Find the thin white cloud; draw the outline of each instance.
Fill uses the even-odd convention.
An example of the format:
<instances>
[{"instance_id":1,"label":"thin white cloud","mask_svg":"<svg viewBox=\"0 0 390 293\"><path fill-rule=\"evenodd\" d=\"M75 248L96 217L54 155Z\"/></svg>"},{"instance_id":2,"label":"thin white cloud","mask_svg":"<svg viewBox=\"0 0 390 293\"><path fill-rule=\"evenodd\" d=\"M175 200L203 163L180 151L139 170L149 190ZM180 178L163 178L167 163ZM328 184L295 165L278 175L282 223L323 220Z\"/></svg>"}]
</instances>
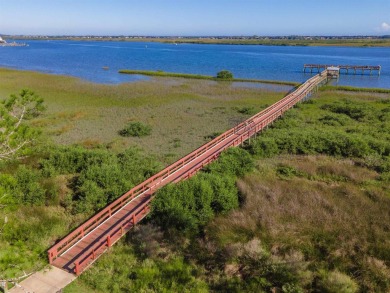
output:
<instances>
[{"instance_id":1,"label":"thin white cloud","mask_svg":"<svg viewBox=\"0 0 390 293\"><path fill-rule=\"evenodd\" d=\"M387 22L383 22L380 27L381 29L381 31L386 32L390 31L390 24L386 23Z\"/></svg>"}]
</instances>

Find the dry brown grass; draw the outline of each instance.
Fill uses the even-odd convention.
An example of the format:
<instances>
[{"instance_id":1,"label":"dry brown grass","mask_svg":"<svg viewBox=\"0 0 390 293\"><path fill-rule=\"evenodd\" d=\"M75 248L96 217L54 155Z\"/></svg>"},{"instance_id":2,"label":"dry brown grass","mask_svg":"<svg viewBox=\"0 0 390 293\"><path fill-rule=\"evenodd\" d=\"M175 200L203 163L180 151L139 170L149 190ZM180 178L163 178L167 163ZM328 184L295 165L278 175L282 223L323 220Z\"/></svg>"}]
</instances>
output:
<instances>
[{"instance_id":1,"label":"dry brown grass","mask_svg":"<svg viewBox=\"0 0 390 293\"><path fill-rule=\"evenodd\" d=\"M59 136L64 134L68 132L74 128L74 125L72 124L67 124L53 130L51 130L48 132L50 135Z\"/></svg>"},{"instance_id":2,"label":"dry brown grass","mask_svg":"<svg viewBox=\"0 0 390 293\"><path fill-rule=\"evenodd\" d=\"M299 156L291 158L290 156L280 158L279 164L286 165L293 167L305 177L311 178L320 181L325 181L329 182L334 181L350 181L354 183L361 184L366 181L378 179L378 175L375 171L364 168L356 168L354 161L349 159L338 159L320 155L316 156Z\"/></svg>"},{"instance_id":3,"label":"dry brown grass","mask_svg":"<svg viewBox=\"0 0 390 293\"><path fill-rule=\"evenodd\" d=\"M96 148L97 146L101 145L102 142L100 140L96 139L87 139L83 141L82 140L81 145L88 149Z\"/></svg>"},{"instance_id":4,"label":"dry brown grass","mask_svg":"<svg viewBox=\"0 0 390 293\"><path fill-rule=\"evenodd\" d=\"M305 261L330 270L336 268L347 273L357 279L366 290L371 291L379 287L371 281L377 277L382 278L382 283L390 284L390 194L376 180L378 173L355 165L349 160L338 160L323 156L286 156L274 159L267 159L259 162L258 172L247 176L238 182L239 189L244 198L244 203L241 209L231 212L229 216L216 219L208 228L208 232L218 244L224 246L236 243L245 243L257 237L267 244L270 251L278 252L297 251L303 253ZM277 176L277 170L280 165L292 167L299 171L296 176L287 178Z\"/></svg>"}]
</instances>

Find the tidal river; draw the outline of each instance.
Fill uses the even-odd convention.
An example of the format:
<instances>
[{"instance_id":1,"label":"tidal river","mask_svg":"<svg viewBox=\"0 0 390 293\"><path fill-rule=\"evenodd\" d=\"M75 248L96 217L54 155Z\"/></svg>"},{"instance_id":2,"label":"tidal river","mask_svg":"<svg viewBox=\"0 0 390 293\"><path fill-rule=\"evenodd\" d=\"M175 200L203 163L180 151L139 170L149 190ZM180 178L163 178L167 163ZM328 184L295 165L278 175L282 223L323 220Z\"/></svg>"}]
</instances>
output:
<instances>
[{"instance_id":1,"label":"tidal river","mask_svg":"<svg viewBox=\"0 0 390 293\"><path fill-rule=\"evenodd\" d=\"M361 87L390 88L390 48L319 47L260 46L250 45L224 45L170 44L143 42L111 42L63 41L27 41L28 47L0 47L0 67L4 67L37 71L55 74L71 75L86 80L99 83L117 83L147 79L141 76L120 75L118 69L159 70L174 72L214 75L222 69L230 70L235 77L302 82L310 77L310 73L303 74L303 64L308 63L344 65L382 65L381 75L373 74L342 75L338 81L332 81L337 84Z\"/></svg>"}]
</instances>

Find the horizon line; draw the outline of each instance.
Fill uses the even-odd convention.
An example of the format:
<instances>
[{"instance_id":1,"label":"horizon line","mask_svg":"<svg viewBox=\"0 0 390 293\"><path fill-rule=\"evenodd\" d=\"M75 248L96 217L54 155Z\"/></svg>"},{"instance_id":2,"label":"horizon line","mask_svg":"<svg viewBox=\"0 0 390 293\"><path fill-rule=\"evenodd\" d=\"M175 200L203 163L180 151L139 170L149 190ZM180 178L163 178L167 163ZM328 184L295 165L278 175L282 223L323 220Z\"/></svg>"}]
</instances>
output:
<instances>
[{"instance_id":1,"label":"horizon line","mask_svg":"<svg viewBox=\"0 0 390 293\"><path fill-rule=\"evenodd\" d=\"M174 35L164 34L160 35L138 34L76 34L1 34L0 32L0 36L14 37L18 36L31 37L134 37L155 38L162 37L167 38L171 37L190 38L215 37L252 37L250 38L257 37L390 37L390 34L375 35L361 34L347 34L343 35L321 34L317 35L309 34L304 34L272 35L261 35L251 34L231 35L227 34L211 35Z\"/></svg>"}]
</instances>

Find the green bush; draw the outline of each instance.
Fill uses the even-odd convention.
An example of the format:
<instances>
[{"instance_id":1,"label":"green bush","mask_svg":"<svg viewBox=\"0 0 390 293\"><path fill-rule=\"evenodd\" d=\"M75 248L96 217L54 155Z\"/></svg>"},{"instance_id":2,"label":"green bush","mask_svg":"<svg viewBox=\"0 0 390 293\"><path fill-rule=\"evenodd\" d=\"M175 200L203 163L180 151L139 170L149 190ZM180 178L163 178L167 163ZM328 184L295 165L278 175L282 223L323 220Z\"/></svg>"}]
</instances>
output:
<instances>
[{"instance_id":1,"label":"green bush","mask_svg":"<svg viewBox=\"0 0 390 293\"><path fill-rule=\"evenodd\" d=\"M274 138L270 137L261 137L249 145L247 149L253 155L257 157L264 158L272 157L273 156L278 154L279 152L278 144L276 142Z\"/></svg>"},{"instance_id":2,"label":"green bush","mask_svg":"<svg viewBox=\"0 0 390 293\"><path fill-rule=\"evenodd\" d=\"M161 167L153 157L145 156L138 148L130 148L122 153L116 154L105 149L86 149L79 146L68 146L66 147L54 147L50 149L47 157L40 162L43 174L48 177L52 177L59 174L72 174L74 177L69 185L72 189L73 196L73 205L75 212L85 212L90 213L98 210L134 186L157 172Z\"/></svg>"},{"instance_id":3,"label":"green bush","mask_svg":"<svg viewBox=\"0 0 390 293\"><path fill-rule=\"evenodd\" d=\"M210 172L215 173L222 175L227 175L240 177L249 172L254 168L254 160L249 153L249 152L241 148L230 148L222 153L218 160L212 164L206 167L206 172Z\"/></svg>"},{"instance_id":4,"label":"green bush","mask_svg":"<svg viewBox=\"0 0 390 293\"><path fill-rule=\"evenodd\" d=\"M217 214L222 214L238 207L239 203L238 191L235 183L237 176L241 176L250 171L254 166L253 160L248 152L239 148L231 148L223 153L218 160L207 167L204 172L197 175L189 180L173 185L169 185L158 191L155 198L152 203L152 218L155 223L166 230L172 228L191 234L196 233L205 225Z\"/></svg>"},{"instance_id":5,"label":"green bush","mask_svg":"<svg viewBox=\"0 0 390 293\"><path fill-rule=\"evenodd\" d=\"M15 192L15 196L18 202L23 204L34 205L41 205L45 203L45 191L42 187L39 182L40 178L40 174L38 172L28 168L23 165L21 165L17 171L15 176L17 183L17 188Z\"/></svg>"},{"instance_id":6,"label":"green bush","mask_svg":"<svg viewBox=\"0 0 390 293\"><path fill-rule=\"evenodd\" d=\"M233 79L233 75L230 71L226 70L223 70L218 72L216 77L218 78L216 79L229 80Z\"/></svg>"},{"instance_id":7,"label":"green bush","mask_svg":"<svg viewBox=\"0 0 390 293\"><path fill-rule=\"evenodd\" d=\"M15 204L17 202L17 198L15 198L15 196L17 188L17 182L16 178L11 175L7 174L0 174L0 206L2 205L6 206Z\"/></svg>"},{"instance_id":8,"label":"green bush","mask_svg":"<svg viewBox=\"0 0 390 293\"><path fill-rule=\"evenodd\" d=\"M375 152L375 149L371 148L370 144L381 146L373 140L368 141L364 136L357 134L347 134L334 129L291 129L290 130L282 129L272 131L272 134L265 134L265 136L258 139L258 140L266 138L270 140L274 140L278 148L280 153L301 154L311 154L320 153L334 156L353 157L362 158ZM261 143L256 142L254 147L251 148L251 152L255 154L262 154L261 148L256 145L261 144ZM276 150L271 149L271 154L274 153L276 154Z\"/></svg>"},{"instance_id":9,"label":"green bush","mask_svg":"<svg viewBox=\"0 0 390 293\"><path fill-rule=\"evenodd\" d=\"M254 107L240 107L242 108L235 107L234 109L239 113L248 115L252 115L258 112L256 110Z\"/></svg>"},{"instance_id":10,"label":"green bush","mask_svg":"<svg viewBox=\"0 0 390 293\"><path fill-rule=\"evenodd\" d=\"M299 171L294 168L290 166L284 165L280 165L276 168L276 172L277 174L280 178L285 179L291 178L295 176L300 176L301 174Z\"/></svg>"},{"instance_id":11,"label":"green bush","mask_svg":"<svg viewBox=\"0 0 390 293\"><path fill-rule=\"evenodd\" d=\"M132 136L133 137L139 137L146 136L150 134L152 129L151 126L138 122L131 122L123 129L119 131L119 133L121 136L128 137Z\"/></svg>"},{"instance_id":12,"label":"green bush","mask_svg":"<svg viewBox=\"0 0 390 293\"><path fill-rule=\"evenodd\" d=\"M192 233L197 230L199 226L205 225L214 215L214 211L212 207L213 197L213 189L210 183L206 180L197 176L190 180L182 182L176 185L170 185L157 192L156 197L152 203L152 215L153 221L164 229L174 228L181 231Z\"/></svg>"},{"instance_id":13,"label":"green bush","mask_svg":"<svg viewBox=\"0 0 390 293\"><path fill-rule=\"evenodd\" d=\"M108 198L104 193L104 189L100 188L97 183L92 180L83 180L83 182L78 186L77 190L78 196L77 200L78 202L75 206L75 211L79 213L87 212L91 213L91 211L96 211L104 207L108 202Z\"/></svg>"},{"instance_id":14,"label":"green bush","mask_svg":"<svg viewBox=\"0 0 390 293\"><path fill-rule=\"evenodd\" d=\"M349 117L347 115L333 114L327 114L319 119L319 121L326 125L333 126L344 126L347 124L348 124Z\"/></svg>"},{"instance_id":15,"label":"green bush","mask_svg":"<svg viewBox=\"0 0 390 293\"><path fill-rule=\"evenodd\" d=\"M104 163L109 164L116 162L116 155L107 151L108 150L100 149L89 150L79 146L56 146L48 150L48 156L40 162L43 174L48 177L58 174L71 174L78 173L91 166L99 166Z\"/></svg>"},{"instance_id":16,"label":"green bush","mask_svg":"<svg viewBox=\"0 0 390 293\"><path fill-rule=\"evenodd\" d=\"M332 103L333 104L326 104L321 107L321 109L328 110L334 113L343 114L344 114L355 120L361 121L364 119L368 119L372 118L372 114L373 110L370 106L365 103L360 103L346 99L344 99L344 100Z\"/></svg>"}]
</instances>

